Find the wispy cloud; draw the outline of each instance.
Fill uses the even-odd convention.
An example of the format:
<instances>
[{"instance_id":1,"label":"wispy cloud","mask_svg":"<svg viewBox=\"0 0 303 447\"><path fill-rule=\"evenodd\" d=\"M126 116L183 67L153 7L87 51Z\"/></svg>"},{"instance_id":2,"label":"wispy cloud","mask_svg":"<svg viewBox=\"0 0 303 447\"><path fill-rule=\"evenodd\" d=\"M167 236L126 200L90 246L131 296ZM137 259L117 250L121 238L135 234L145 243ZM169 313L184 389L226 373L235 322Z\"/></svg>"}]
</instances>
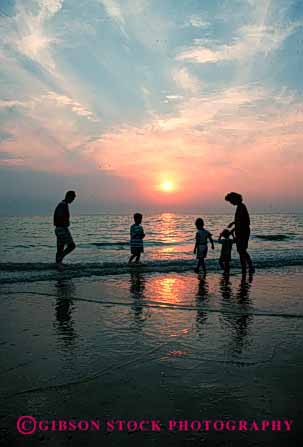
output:
<instances>
[{"instance_id":1,"label":"wispy cloud","mask_svg":"<svg viewBox=\"0 0 303 447\"><path fill-rule=\"evenodd\" d=\"M171 116L167 116L158 120L158 124L160 128L169 130L180 129L189 130L197 127L204 128L209 131L209 126L212 125L218 126L219 121L226 121L230 116L237 117L238 122L242 122L237 116L239 108L246 105L255 105L260 101L268 97L268 93L263 88L256 88L239 87L235 88L228 88L211 94L205 95L200 94L200 96L191 98L178 105L178 110Z\"/></svg>"},{"instance_id":2,"label":"wispy cloud","mask_svg":"<svg viewBox=\"0 0 303 447\"><path fill-rule=\"evenodd\" d=\"M207 28L210 26L210 22L206 20L202 20L204 19L200 17L202 16L194 15L192 15L189 19L189 23L192 27L199 28Z\"/></svg>"},{"instance_id":3,"label":"wispy cloud","mask_svg":"<svg viewBox=\"0 0 303 447\"><path fill-rule=\"evenodd\" d=\"M0 100L0 109L9 109L19 107L27 107L27 104L18 100Z\"/></svg>"},{"instance_id":4,"label":"wispy cloud","mask_svg":"<svg viewBox=\"0 0 303 447\"><path fill-rule=\"evenodd\" d=\"M100 2L104 7L109 16L120 25L124 25L125 23L121 8L118 2L114 0L100 0Z\"/></svg>"},{"instance_id":5,"label":"wispy cloud","mask_svg":"<svg viewBox=\"0 0 303 447\"><path fill-rule=\"evenodd\" d=\"M43 67L49 70L55 70L55 62L52 53L52 47L59 42L58 37L50 32L47 28L48 23L61 9L63 4L63 0L33 0L23 3L17 1L15 6L16 12L9 22L4 22L1 28L9 28L4 36L4 42L13 49L17 49L20 53L38 63Z\"/></svg>"},{"instance_id":6,"label":"wispy cloud","mask_svg":"<svg viewBox=\"0 0 303 447\"><path fill-rule=\"evenodd\" d=\"M51 91L46 94L40 98L39 101L43 101L46 100L54 103L60 106L66 106L70 107L72 111L80 116L85 117L90 120L97 122L98 122L93 113L84 107L78 102L65 95L61 95L56 93L56 92Z\"/></svg>"},{"instance_id":7,"label":"wispy cloud","mask_svg":"<svg viewBox=\"0 0 303 447\"><path fill-rule=\"evenodd\" d=\"M176 58L179 61L187 61L204 64L205 63L216 63L222 61L241 61L250 58L258 53L266 55L279 48L286 39L297 29L303 26L301 23L293 23L284 27L280 27L273 25L269 26L256 24L246 25L240 28L235 38L228 44L218 44L207 41L205 45L197 45L191 46L178 54Z\"/></svg>"},{"instance_id":8,"label":"wispy cloud","mask_svg":"<svg viewBox=\"0 0 303 447\"><path fill-rule=\"evenodd\" d=\"M173 69L172 76L173 79L177 85L177 86L186 91L188 91L192 93L197 93L202 83L193 75L192 75L186 67L179 67L181 68Z\"/></svg>"},{"instance_id":9,"label":"wispy cloud","mask_svg":"<svg viewBox=\"0 0 303 447\"><path fill-rule=\"evenodd\" d=\"M128 38L127 33L125 27L125 20L123 12L123 7L119 4L118 0L99 0L99 1L104 8L109 17L116 23L122 33Z\"/></svg>"}]
</instances>

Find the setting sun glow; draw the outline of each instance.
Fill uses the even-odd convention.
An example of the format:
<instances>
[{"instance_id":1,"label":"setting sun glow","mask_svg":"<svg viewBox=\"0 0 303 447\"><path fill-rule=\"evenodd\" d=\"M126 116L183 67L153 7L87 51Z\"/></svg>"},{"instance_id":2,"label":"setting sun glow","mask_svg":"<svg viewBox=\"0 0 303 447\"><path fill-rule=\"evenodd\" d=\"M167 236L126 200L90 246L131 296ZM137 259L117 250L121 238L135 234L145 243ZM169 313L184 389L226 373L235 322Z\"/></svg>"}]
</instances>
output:
<instances>
[{"instance_id":1,"label":"setting sun glow","mask_svg":"<svg viewBox=\"0 0 303 447\"><path fill-rule=\"evenodd\" d=\"M161 185L161 190L164 192L172 192L174 190L174 186L172 182L168 180L164 181Z\"/></svg>"}]
</instances>

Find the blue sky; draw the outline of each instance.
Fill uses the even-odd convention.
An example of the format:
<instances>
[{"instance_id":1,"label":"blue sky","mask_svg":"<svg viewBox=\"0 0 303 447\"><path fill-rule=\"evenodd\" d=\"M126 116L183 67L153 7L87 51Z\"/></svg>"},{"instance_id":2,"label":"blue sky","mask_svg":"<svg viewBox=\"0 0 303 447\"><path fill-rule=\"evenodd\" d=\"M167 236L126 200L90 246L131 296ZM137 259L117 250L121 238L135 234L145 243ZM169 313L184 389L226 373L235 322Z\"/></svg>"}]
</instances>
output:
<instances>
[{"instance_id":1,"label":"blue sky","mask_svg":"<svg viewBox=\"0 0 303 447\"><path fill-rule=\"evenodd\" d=\"M129 209L136 206L166 210L177 209L226 209L222 197L230 190L239 190L257 210L302 210L302 138L303 106L302 102L303 20L303 6L301 1L281 0L176 1L164 0L0 0L0 30L2 38L0 46L0 118L2 124L0 134L0 203L3 214L21 211L19 197L23 197L22 212L40 210L40 201L50 204L60 198L60 188L72 187L80 191L79 210L90 207L91 211ZM158 185L167 179L173 182L176 190L169 196L160 192Z\"/></svg>"}]
</instances>

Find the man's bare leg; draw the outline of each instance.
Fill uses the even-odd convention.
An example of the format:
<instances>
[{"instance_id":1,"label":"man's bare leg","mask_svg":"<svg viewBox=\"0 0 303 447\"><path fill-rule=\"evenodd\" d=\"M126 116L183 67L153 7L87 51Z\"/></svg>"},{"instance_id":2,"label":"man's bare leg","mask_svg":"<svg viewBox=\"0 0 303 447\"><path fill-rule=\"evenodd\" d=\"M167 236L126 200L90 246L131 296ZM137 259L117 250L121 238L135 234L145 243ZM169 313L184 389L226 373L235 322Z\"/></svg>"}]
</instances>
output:
<instances>
[{"instance_id":1,"label":"man's bare leg","mask_svg":"<svg viewBox=\"0 0 303 447\"><path fill-rule=\"evenodd\" d=\"M62 261L64 257L73 251L76 247L75 243L70 243L70 245L69 243L63 252L62 257Z\"/></svg>"},{"instance_id":2,"label":"man's bare leg","mask_svg":"<svg viewBox=\"0 0 303 447\"><path fill-rule=\"evenodd\" d=\"M64 244L57 244L57 248L56 261L57 266L59 270L63 270L64 267L62 262L65 256L72 252L75 248L76 247L74 243L69 243L65 249L64 248Z\"/></svg>"},{"instance_id":3,"label":"man's bare leg","mask_svg":"<svg viewBox=\"0 0 303 447\"><path fill-rule=\"evenodd\" d=\"M57 242L57 247L56 260L56 264L62 263L62 260L64 256L63 254L64 252L64 244L58 243Z\"/></svg>"},{"instance_id":4,"label":"man's bare leg","mask_svg":"<svg viewBox=\"0 0 303 447\"><path fill-rule=\"evenodd\" d=\"M141 254L138 254L136 257L135 263L138 264L136 263L140 263L140 258Z\"/></svg>"},{"instance_id":5,"label":"man's bare leg","mask_svg":"<svg viewBox=\"0 0 303 447\"><path fill-rule=\"evenodd\" d=\"M128 263L130 264L136 256L136 254L135 256L134 254L130 256Z\"/></svg>"}]
</instances>

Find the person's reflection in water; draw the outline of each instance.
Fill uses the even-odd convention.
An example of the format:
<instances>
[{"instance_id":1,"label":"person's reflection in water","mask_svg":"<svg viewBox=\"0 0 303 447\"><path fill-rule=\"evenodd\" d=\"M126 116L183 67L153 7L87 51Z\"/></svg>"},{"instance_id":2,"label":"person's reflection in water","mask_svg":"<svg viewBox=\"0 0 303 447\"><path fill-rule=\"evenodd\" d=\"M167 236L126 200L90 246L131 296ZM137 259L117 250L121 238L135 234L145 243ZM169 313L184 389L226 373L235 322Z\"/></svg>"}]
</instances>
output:
<instances>
[{"instance_id":1,"label":"person's reflection in water","mask_svg":"<svg viewBox=\"0 0 303 447\"><path fill-rule=\"evenodd\" d=\"M75 289L74 284L69 280L60 280L55 284L57 297L55 309L55 316L56 320L54 325L55 325L60 340L60 344L63 343L65 350L71 351L75 345L75 341L77 337L76 332L74 328L74 322L72 318L73 307L73 303L72 299Z\"/></svg>"},{"instance_id":2,"label":"person's reflection in water","mask_svg":"<svg viewBox=\"0 0 303 447\"><path fill-rule=\"evenodd\" d=\"M235 352L241 353L243 349L246 340L249 334L248 329L249 324L251 324L253 319L253 315L245 314L245 311L251 312L250 290L253 277L251 273L247 281L246 276L242 276L241 282L240 282L237 294L237 300L240 305L241 312L244 314L236 318L235 329L236 329L235 344Z\"/></svg>"},{"instance_id":3,"label":"person's reflection in water","mask_svg":"<svg viewBox=\"0 0 303 447\"><path fill-rule=\"evenodd\" d=\"M143 311L144 307L143 305L145 285L145 276L140 272L133 271L130 275L130 296L134 299L134 303L132 307L134 311L134 317L137 328L141 328L145 320L143 316Z\"/></svg>"},{"instance_id":4,"label":"person's reflection in water","mask_svg":"<svg viewBox=\"0 0 303 447\"><path fill-rule=\"evenodd\" d=\"M205 275L199 275L198 278L198 289L196 295L196 299L197 313L196 317L197 327L198 333L202 329L207 319L207 312L203 311L203 309L204 305L208 303L209 293L209 286Z\"/></svg>"},{"instance_id":5,"label":"person's reflection in water","mask_svg":"<svg viewBox=\"0 0 303 447\"><path fill-rule=\"evenodd\" d=\"M227 301L230 302L232 297L232 290L229 273L223 273L222 277L220 281L220 289L223 301L223 302Z\"/></svg>"},{"instance_id":6,"label":"person's reflection in water","mask_svg":"<svg viewBox=\"0 0 303 447\"><path fill-rule=\"evenodd\" d=\"M241 312L242 315L232 315L227 313L223 313L224 320L233 328L231 350L241 355L249 334L248 327L251 323L253 319L253 315L244 312L251 312L250 290L253 276L249 275L248 281L245 275L242 276L235 298L233 295L231 283L228 275L222 275L222 278L220 282L220 289L223 301L225 304L234 305L235 310Z\"/></svg>"}]
</instances>

